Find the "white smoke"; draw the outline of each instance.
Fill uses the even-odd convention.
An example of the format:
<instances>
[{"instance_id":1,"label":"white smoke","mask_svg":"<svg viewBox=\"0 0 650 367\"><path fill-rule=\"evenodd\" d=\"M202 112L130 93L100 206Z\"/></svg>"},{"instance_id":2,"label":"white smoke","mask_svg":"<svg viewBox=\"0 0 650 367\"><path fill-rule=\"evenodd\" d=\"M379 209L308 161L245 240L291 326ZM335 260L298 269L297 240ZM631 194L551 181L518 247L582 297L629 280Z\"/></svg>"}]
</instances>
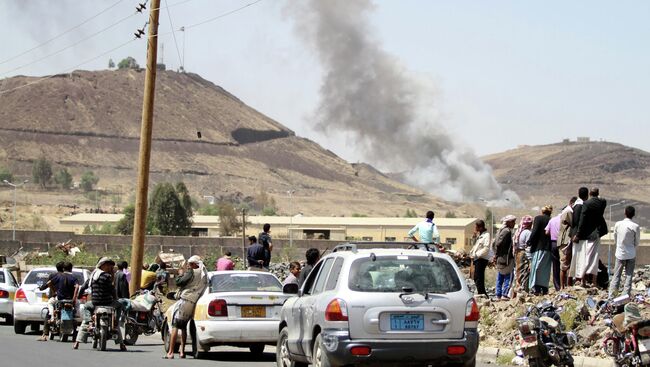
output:
<instances>
[{"instance_id":1,"label":"white smoke","mask_svg":"<svg viewBox=\"0 0 650 367\"><path fill-rule=\"evenodd\" d=\"M287 11L294 18L297 32L314 50L324 70L324 79L320 90L321 100L316 114L317 128L325 132L329 130L343 130L354 138L358 151L371 163L385 170L403 173L407 181L447 200L460 201L489 200L493 202L520 203L515 192L505 192L493 177L490 167L485 164L469 149L451 137L440 123L431 86L410 74L397 58L383 50L380 42L374 38L368 17L374 6L372 0L302 0L290 2Z\"/></svg>"}]
</instances>

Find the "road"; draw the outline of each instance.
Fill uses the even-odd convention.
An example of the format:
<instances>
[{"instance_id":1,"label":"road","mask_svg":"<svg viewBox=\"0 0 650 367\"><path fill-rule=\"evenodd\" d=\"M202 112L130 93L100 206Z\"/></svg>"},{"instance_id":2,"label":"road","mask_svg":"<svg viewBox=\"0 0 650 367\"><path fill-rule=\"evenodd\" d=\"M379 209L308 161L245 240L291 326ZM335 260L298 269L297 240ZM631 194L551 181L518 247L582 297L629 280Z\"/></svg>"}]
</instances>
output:
<instances>
[{"instance_id":1,"label":"road","mask_svg":"<svg viewBox=\"0 0 650 367\"><path fill-rule=\"evenodd\" d=\"M249 367L275 366L275 347L267 346L264 355L260 358L253 358L247 348L222 347L212 348L205 359L195 360L188 356L184 361L176 356L174 360L161 360L164 353L159 333L149 337L141 336L135 346L130 346L127 352L120 352L118 346L109 340L106 352L100 352L92 349L92 343L81 344L79 350L72 350L72 343L63 343L56 341L40 342L36 340L41 333L28 332L24 335L16 335L13 330L13 326L0 325L0 358L5 361L11 361L10 366L41 366L46 364L52 366L82 365L94 366L101 362L106 362L112 365L138 367L163 367L168 364L177 366L189 364L193 367L207 366L214 367L238 367L244 364ZM488 367L492 365L478 363L476 367Z\"/></svg>"}]
</instances>

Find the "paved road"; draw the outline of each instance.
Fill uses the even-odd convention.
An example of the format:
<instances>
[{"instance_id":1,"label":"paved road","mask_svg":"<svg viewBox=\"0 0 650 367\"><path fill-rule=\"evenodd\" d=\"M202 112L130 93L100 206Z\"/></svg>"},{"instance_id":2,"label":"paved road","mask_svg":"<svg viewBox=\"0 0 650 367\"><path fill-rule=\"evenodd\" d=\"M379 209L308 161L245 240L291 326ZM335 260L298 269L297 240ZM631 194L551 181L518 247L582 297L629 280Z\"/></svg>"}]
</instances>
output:
<instances>
[{"instance_id":1,"label":"paved road","mask_svg":"<svg viewBox=\"0 0 650 367\"><path fill-rule=\"evenodd\" d=\"M28 333L24 335L15 335L12 326L0 325L0 358L13 366L42 366L46 364L50 366L86 365L93 366L100 362L106 362L112 365L131 367L163 367L167 364L172 365L191 364L192 367L199 366L215 366L232 367L245 365L249 367L275 366L275 347L267 346L263 358L257 359L252 357L248 349L225 347L213 348L205 360L194 360L190 357L184 360L176 358L172 361L166 361L161 359L164 354L161 340L159 334L148 337L141 336L135 346L131 346L127 352L120 352L118 346L109 341L106 352L100 352L92 349L92 343L82 344L78 350L72 350L72 344L55 341L41 342L35 341L40 333Z\"/></svg>"}]
</instances>

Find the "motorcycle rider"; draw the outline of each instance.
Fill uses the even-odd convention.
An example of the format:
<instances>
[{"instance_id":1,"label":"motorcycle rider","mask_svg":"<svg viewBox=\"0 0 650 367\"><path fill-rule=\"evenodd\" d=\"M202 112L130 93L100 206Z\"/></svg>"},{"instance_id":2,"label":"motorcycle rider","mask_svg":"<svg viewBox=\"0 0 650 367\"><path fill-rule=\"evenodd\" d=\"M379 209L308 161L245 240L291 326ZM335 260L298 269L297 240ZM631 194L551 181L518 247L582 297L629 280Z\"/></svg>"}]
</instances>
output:
<instances>
[{"instance_id":1,"label":"motorcycle rider","mask_svg":"<svg viewBox=\"0 0 650 367\"><path fill-rule=\"evenodd\" d=\"M114 308L116 313L116 319L120 320L122 305L117 301L117 297L113 281L113 275L115 262L107 257L102 257L97 264L96 268L91 275L81 288L80 292L84 292L86 288L90 288L92 301L86 302L84 310L83 320L75 342L72 349L78 349L80 341L87 342L88 332L88 323L91 321L94 310L96 306L110 306ZM121 331L117 326L117 335L116 344L119 344L121 351L126 351L126 347L123 341Z\"/></svg>"},{"instance_id":2,"label":"motorcycle rider","mask_svg":"<svg viewBox=\"0 0 650 367\"><path fill-rule=\"evenodd\" d=\"M173 359L175 346L179 329L181 330L182 335L180 343L179 354L179 358L185 358L185 347L187 332L187 326L189 322L193 317L196 303L205 290L208 285L208 275L207 270L199 257L195 255L189 258L186 264L186 268L181 270L180 277L176 279L176 284L179 288L176 294L176 299L180 300L173 306L172 319L172 329L170 335L170 340L169 349L163 359Z\"/></svg>"},{"instance_id":3,"label":"motorcycle rider","mask_svg":"<svg viewBox=\"0 0 650 367\"><path fill-rule=\"evenodd\" d=\"M54 309L58 302L64 300L72 300L73 304L76 304L78 294L79 286L77 278L72 274L73 264L70 262L61 262L57 264L57 271L61 265L61 271L53 274L43 286L38 289L43 290L49 287L54 291L56 296L51 298L48 302L48 309L50 318L44 324L44 328L42 336L37 340L42 341L46 341L50 332L50 326L54 319Z\"/></svg>"}]
</instances>

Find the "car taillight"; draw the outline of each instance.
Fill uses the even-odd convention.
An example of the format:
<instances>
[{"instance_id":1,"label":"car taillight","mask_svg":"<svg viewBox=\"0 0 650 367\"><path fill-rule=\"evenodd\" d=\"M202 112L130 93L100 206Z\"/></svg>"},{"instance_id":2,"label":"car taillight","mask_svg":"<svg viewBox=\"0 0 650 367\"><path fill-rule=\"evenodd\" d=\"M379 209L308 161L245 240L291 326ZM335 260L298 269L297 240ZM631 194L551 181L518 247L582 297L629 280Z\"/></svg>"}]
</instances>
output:
<instances>
[{"instance_id":1,"label":"car taillight","mask_svg":"<svg viewBox=\"0 0 650 367\"><path fill-rule=\"evenodd\" d=\"M215 299L210 302L208 308L208 315L214 317L221 317L228 316L227 304L225 300L221 299Z\"/></svg>"},{"instance_id":2,"label":"car taillight","mask_svg":"<svg viewBox=\"0 0 650 367\"><path fill-rule=\"evenodd\" d=\"M325 321L348 321L347 305L345 301L341 299L333 299L327 306L325 312Z\"/></svg>"},{"instance_id":3,"label":"car taillight","mask_svg":"<svg viewBox=\"0 0 650 367\"><path fill-rule=\"evenodd\" d=\"M18 289L18 290L16 293L14 300L14 302L28 302L25 292L21 289Z\"/></svg>"},{"instance_id":4,"label":"car taillight","mask_svg":"<svg viewBox=\"0 0 650 367\"><path fill-rule=\"evenodd\" d=\"M466 352L466 348L463 346L448 346L447 349L447 354L450 355L460 355L465 353Z\"/></svg>"},{"instance_id":5,"label":"car taillight","mask_svg":"<svg viewBox=\"0 0 650 367\"><path fill-rule=\"evenodd\" d=\"M350 349L351 354L355 356L367 356L371 354L371 348L367 346L355 346Z\"/></svg>"},{"instance_id":6,"label":"car taillight","mask_svg":"<svg viewBox=\"0 0 650 367\"><path fill-rule=\"evenodd\" d=\"M480 313L478 305L473 298L468 301L466 306L465 323L465 328L478 328L478 322L480 318Z\"/></svg>"},{"instance_id":7,"label":"car taillight","mask_svg":"<svg viewBox=\"0 0 650 367\"><path fill-rule=\"evenodd\" d=\"M9 298L9 292L4 290L0 290L0 298Z\"/></svg>"}]
</instances>

